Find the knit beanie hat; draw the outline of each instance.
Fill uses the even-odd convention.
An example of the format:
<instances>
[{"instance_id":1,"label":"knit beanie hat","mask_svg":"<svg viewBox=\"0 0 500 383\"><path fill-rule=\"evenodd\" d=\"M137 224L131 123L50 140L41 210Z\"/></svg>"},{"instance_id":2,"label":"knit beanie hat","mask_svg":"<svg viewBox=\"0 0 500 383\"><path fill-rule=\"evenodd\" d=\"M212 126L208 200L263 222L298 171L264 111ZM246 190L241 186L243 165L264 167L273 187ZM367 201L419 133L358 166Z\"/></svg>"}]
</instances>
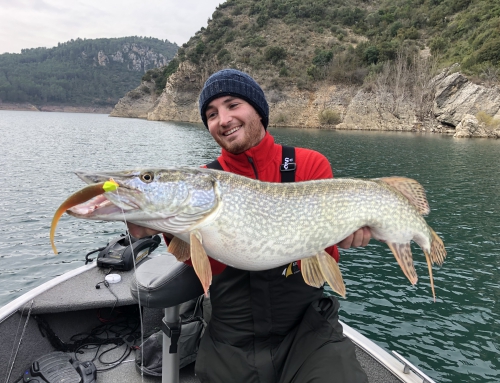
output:
<instances>
[{"instance_id":1,"label":"knit beanie hat","mask_svg":"<svg viewBox=\"0 0 500 383\"><path fill-rule=\"evenodd\" d=\"M269 118L269 107L262 89L254 79L245 73L234 69L224 69L210 76L206 82L201 92L199 100L199 111L204 124L208 129L207 120L205 113L209 103L213 100L220 97L229 95L238 97L250 103L262 118L262 123L265 129L267 129Z\"/></svg>"}]
</instances>

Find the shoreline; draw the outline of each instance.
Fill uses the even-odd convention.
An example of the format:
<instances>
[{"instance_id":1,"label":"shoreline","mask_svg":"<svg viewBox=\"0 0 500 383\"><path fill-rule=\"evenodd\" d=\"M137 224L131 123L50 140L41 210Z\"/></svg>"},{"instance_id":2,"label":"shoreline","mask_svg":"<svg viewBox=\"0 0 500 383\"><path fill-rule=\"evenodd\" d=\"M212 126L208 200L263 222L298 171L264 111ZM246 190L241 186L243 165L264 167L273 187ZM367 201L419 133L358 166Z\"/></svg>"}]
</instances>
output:
<instances>
[{"instance_id":1,"label":"shoreline","mask_svg":"<svg viewBox=\"0 0 500 383\"><path fill-rule=\"evenodd\" d=\"M82 106L60 105L42 105L38 106L28 103L6 103L0 102L0 110L19 111L51 112L79 113L110 114L113 109L111 106L107 107Z\"/></svg>"},{"instance_id":2,"label":"shoreline","mask_svg":"<svg viewBox=\"0 0 500 383\"><path fill-rule=\"evenodd\" d=\"M351 126L341 123L341 128L334 125L307 126L303 125L287 125L269 124L269 127L281 129L306 129L321 130L344 131L389 132L432 134L436 134L449 136L453 136L459 138L500 138L498 133L494 136L476 136L472 135L460 136L457 135L457 129L445 126L441 124L436 125L430 124L422 124L412 129L398 129L384 128L386 129L362 128L356 125ZM126 118L136 118L148 121L152 121L147 118L141 117L136 117L111 115L113 108L109 107L73 106L65 105L46 105L38 107L29 103L0 103L0 110L15 111L53 112L72 113L106 114L111 117ZM172 122L189 123L197 124L202 122L171 120Z\"/></svg>"}]
</instances>

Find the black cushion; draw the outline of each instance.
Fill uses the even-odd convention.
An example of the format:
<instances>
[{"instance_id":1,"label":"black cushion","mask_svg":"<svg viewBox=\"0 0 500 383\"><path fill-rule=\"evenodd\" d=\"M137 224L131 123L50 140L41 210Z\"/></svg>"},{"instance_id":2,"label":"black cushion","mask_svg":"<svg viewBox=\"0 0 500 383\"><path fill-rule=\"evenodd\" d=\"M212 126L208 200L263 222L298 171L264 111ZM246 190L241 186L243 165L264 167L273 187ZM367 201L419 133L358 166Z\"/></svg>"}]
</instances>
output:
<instances>
[{"instance_id":1,"label":"black cushion","mask_svg":"<svg viewBox=\"0 0 500 383\"><path fill-rule=\"evenodd\" d=\"M155 257L142 263L137 269L130 286L132 296L136 301L140 300L142 306L154 308L165 308L175 306L194 298L203 294L203 288L193 268L177 260L173 255L169 254L168 255Z\"/></svg>"}]
</instances>

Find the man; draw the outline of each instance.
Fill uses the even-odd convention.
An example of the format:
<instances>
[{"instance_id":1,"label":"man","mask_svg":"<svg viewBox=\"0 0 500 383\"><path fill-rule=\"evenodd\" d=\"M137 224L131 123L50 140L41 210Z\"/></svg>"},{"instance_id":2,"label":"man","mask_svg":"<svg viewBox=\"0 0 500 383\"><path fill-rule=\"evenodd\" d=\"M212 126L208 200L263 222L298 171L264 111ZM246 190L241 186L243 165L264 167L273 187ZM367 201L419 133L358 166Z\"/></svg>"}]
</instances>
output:
<instances>
[{"instance_id":1,"label":"man","mask_svg":"<svg viewBox=\"0 0 500 383\"><path fill-rule=\"evenodd\" d=\"M365 383L368 379L355 357L354 346L342 333L342 328L338 321L339 303L335 297L323 297L323 290L306 285L300 273L300 261L270 270L252 272L235 269L210 259L214 276L210 290L212 309L211 320L201 342L196 364L196 374L202 382L288 383L319 382ZM269 182L281 182L282 149L267 131L269 109L263 91L253 78L238 70L226 69L213 74L206 82L200 96L199 105L202 121L222 149L218 162L223 170ZM328 160L318 152L295 147L295 182L333 177ZM371 236L369 229L363 227L338 244L345 248L367 245ZM155 234L152 230L129 224L129 231L135 238ZM334 245L326 251L338 261L338 250Z\"/></svg>"}]
</instances>

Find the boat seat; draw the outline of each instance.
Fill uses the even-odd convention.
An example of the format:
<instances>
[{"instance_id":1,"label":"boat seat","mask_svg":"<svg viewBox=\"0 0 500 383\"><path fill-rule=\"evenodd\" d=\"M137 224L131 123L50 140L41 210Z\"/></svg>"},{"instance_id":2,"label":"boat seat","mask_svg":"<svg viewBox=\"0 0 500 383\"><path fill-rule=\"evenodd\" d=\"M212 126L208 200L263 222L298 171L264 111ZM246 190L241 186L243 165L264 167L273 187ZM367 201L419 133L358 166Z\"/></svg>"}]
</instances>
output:
<instances>
[{"instance_id":1,"label":"boat seat","mask_svg":"<svg viewBox=\"0 0 500 383\"><path fill-rule=\"evenodd\" d=\"M202 286L192 267L180 262L172 255L168 254L150 259L138 266L130 285L132 297L143 306L150 308L163 308L165 314L162 325L163 337L162 383L179 383L179 354L177 350L177 342L181 329L181 324L179 312L181 304L204 294Z\"/></svg>"},{"instance_id":2,"label":"boat seat","mask_svg":"<svg viewBox=\"0 0 500 383\"><path fill-rule=\"evenodd\" d=\"M195 273L194 268L178 261L172 254L168 253L166 255L155 257L144 262L138 266L135 274L130 286L131 290L132 296L136 301L140 301L141 305L150 308L166 308L173 307L197 297L203 294L203 288L198 278Z\"/></svg>"}]
</instances>

